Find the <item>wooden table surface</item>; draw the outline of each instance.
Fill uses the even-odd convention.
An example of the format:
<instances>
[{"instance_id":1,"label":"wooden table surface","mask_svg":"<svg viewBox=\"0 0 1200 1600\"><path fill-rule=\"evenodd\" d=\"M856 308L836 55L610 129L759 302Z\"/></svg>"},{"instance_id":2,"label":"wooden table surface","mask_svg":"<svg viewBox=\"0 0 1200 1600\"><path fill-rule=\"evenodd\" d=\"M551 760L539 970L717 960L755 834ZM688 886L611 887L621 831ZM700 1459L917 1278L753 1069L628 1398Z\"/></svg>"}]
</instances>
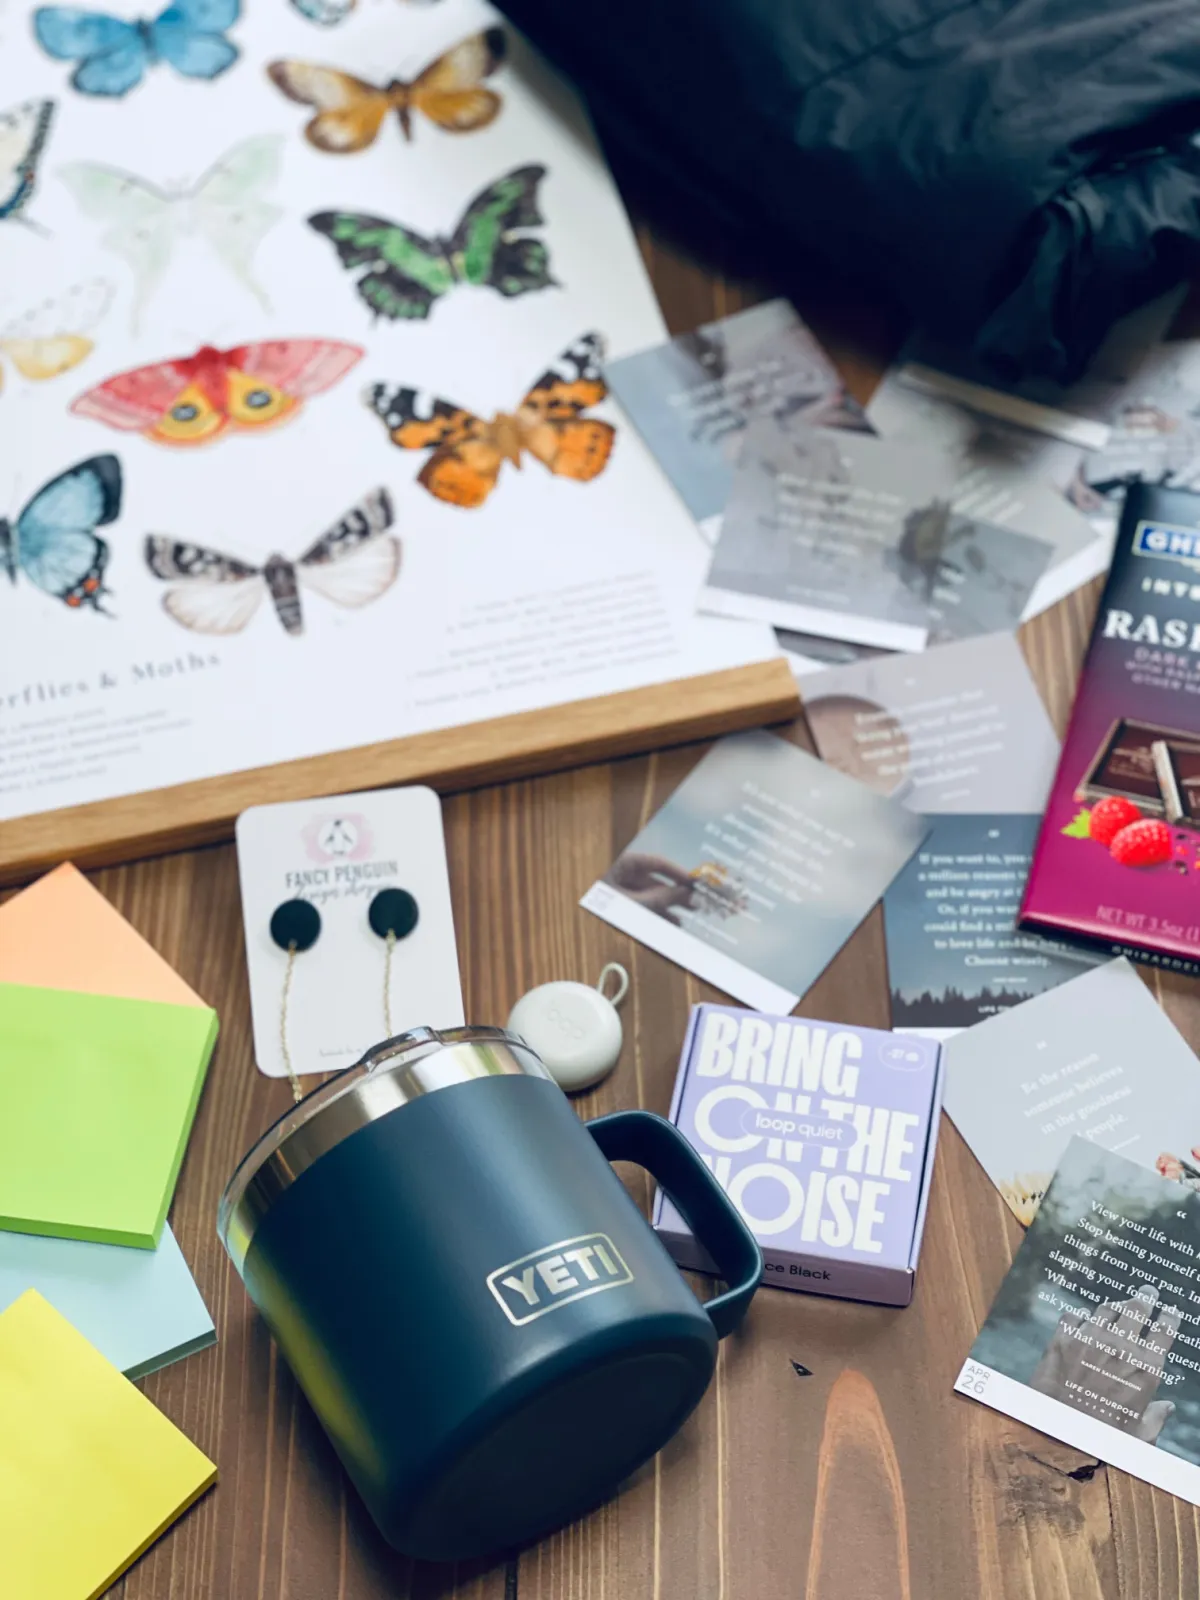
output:
<instances>
[{"instance_id":1,"label":"wooden table surface","mask_svg":"<svg viewBox=\"0 0 1200 1600\"><path fill-rule=\"evenodd\" d=\"M223 1027L170 1218L218 1328L218 1345L145 1381L145 1392L220 1465L218 1486L145 1556L112 1593L129 1600L727 1600L1174 1600L1200 1592L1200 1522L1192 1508L952 1393L952 1382L1020 1241L1021 1231L949 1122L944 1122L914 1304L901 1311L772 1290L759 1292L742 1333L724 1342L711 1390L679 1436L610 1503L582 1522L500 1563L449 1568L415 1565L389 1551L374 1532L216 1240L217 1197L240 1155L288 1103L288 1087L255 1071L234 852L228 845L95 874L100 887L219 1012ZM632 1105L667 1111L688 1006L717 993L577 908L577 901L703 753L692 747L449 797L443 808L468 1018L499 1023L526 987L557 977L591 978L612 958L632 973L623 1057L613 1077L578 1103L583 1117ZM801 1014L884 1028L890 1025L881 918L876 910L803 1000ZM1023 630L1022 644L1061 733L1098 591L1093 584ZM761 294L697 267L643 230L644 253L674 332L732 310ZM797 303L836 353L863 399L889 350L886 320L829 296L796 290ZM1146 979L1190 1042L1200 1047L1200 984L1154 973ZM648 1182L630 1177L635 1196L649 1202ZM802 722L792 735L812 748Z\"/></svg>"}]
</instances>

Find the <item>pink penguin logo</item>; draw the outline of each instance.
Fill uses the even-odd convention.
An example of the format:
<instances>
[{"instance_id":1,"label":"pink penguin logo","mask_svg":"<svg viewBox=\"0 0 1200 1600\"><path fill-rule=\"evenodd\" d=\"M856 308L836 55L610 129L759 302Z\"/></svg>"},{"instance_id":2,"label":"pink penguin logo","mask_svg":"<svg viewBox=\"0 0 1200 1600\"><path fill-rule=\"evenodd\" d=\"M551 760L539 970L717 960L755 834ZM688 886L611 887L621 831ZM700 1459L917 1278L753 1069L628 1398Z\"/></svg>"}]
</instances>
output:
<instances>
[{"instance_id":1,"label":"pink penguin logo","mask_svg":"<svg viewBox=\"0 0 1200 1600\"><path fill-rule=\"evenodd\" d=\"M366 818L359 814L331 813L319 816L305 826L300 835L308 858L320 864L338 861L360 861L372 855L373 836Z\"/></svg>"}]
</instances>

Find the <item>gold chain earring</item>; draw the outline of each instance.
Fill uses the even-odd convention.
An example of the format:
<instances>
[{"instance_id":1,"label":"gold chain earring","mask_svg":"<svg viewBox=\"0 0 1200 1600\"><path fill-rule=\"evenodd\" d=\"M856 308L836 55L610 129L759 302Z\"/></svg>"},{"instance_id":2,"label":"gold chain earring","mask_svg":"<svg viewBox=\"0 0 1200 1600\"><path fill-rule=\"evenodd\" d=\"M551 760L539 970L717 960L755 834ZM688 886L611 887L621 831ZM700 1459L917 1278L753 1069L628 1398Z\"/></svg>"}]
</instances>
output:
<instances>
[{"instance_id":1,"label":"gold chain earring","mask_svg":"<svg viewBox=\"0 0 1200 1600\"><path fill-rule=\"evenodd\" d=\"M296 955L313 947L321 932L321 918L317 909L310 901L294 899L281 904L272 915L269 926L272 941L288 956L281 993L279 1038L282 1056L294 1099L298 1103L304 1096L292 1062L287 1035L287 1013Z\"/></svg>"},{"instance_id":2,"label":"gold chain earring","mask_svg":"<svg viewBox=\"0 0 1200 1600\"><path fill-rule=\"evenodd\" d=\"M397 943L411 934L417 925L419 918L419 908L416 899L409 891L399 888L388 888L376 893L368 908L368 922L373 932L385 941L386 947L383 987L383 1004L386 1032L389 1038L393 1036L391 1005L391 982L393 955Z\"/></svg>"}]
</instances>

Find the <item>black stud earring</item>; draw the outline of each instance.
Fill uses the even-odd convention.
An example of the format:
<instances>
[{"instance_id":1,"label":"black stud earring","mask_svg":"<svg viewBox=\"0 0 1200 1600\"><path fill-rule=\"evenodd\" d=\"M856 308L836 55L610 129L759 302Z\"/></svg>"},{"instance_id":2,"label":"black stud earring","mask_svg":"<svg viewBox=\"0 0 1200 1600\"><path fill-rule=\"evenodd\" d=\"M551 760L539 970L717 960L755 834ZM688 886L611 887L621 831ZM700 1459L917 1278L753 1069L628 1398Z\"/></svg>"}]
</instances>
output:
<instances>
[{"instance_id":1,"label":"black stud earring","mask_svg":"<svg viewBox=\"0 0 1200 1600\"><path fill-rule=\"evenodd\" d=\"M296 955L311 948L318 939L321 929L321 918L317 909L310 901L295 899L280 904L272 915L269 926L270 935L274 943L288 955L281 995L280 1022L280 1043L282 1056L295 1101L303 1099L303 1092L293 1066L287 1039L287 1011Z\"/></svg>"},{"instance_id":2,"label":"black stud earring","mask_svg":"<svg viewBox=\"0 0 1200 1600\"><path fill-rule=\"evenodd\" d=\"M383 991L385 1025L388 1038L393 1036L390 995L392 958L397 942L409 936L418 924L419 908L415 898L409 891L399 888L387 888L374 895L368 910L368 921L373 933L385 940L386 948Z\"/></svg>"}]
</instances>

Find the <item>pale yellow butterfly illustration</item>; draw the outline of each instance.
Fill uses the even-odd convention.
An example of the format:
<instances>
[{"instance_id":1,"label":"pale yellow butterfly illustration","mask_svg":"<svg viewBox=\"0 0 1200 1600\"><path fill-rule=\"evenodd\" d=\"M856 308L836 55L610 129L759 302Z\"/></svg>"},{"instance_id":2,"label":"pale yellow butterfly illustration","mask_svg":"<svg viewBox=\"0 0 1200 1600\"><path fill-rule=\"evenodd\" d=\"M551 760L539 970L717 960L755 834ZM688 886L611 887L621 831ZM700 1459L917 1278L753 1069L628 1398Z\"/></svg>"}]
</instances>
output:
<instances>
[{"instance_id":1,"label":"pale yellow butterfly illustration","mask_svg":"<svg viewBox=\"0 0 1200 1600\"><path fill-rule=\"evenodd\" d=\"M112 286L103 280L93 280L75 285L60 296L45 301L0 328L0 352L25 378L36 381L52 379L79 365L92 351L94 343L88 335L105 314L113 296ZM3 385L3 367L0 363L0 389Z\"/></svg>"}]
</instances>

